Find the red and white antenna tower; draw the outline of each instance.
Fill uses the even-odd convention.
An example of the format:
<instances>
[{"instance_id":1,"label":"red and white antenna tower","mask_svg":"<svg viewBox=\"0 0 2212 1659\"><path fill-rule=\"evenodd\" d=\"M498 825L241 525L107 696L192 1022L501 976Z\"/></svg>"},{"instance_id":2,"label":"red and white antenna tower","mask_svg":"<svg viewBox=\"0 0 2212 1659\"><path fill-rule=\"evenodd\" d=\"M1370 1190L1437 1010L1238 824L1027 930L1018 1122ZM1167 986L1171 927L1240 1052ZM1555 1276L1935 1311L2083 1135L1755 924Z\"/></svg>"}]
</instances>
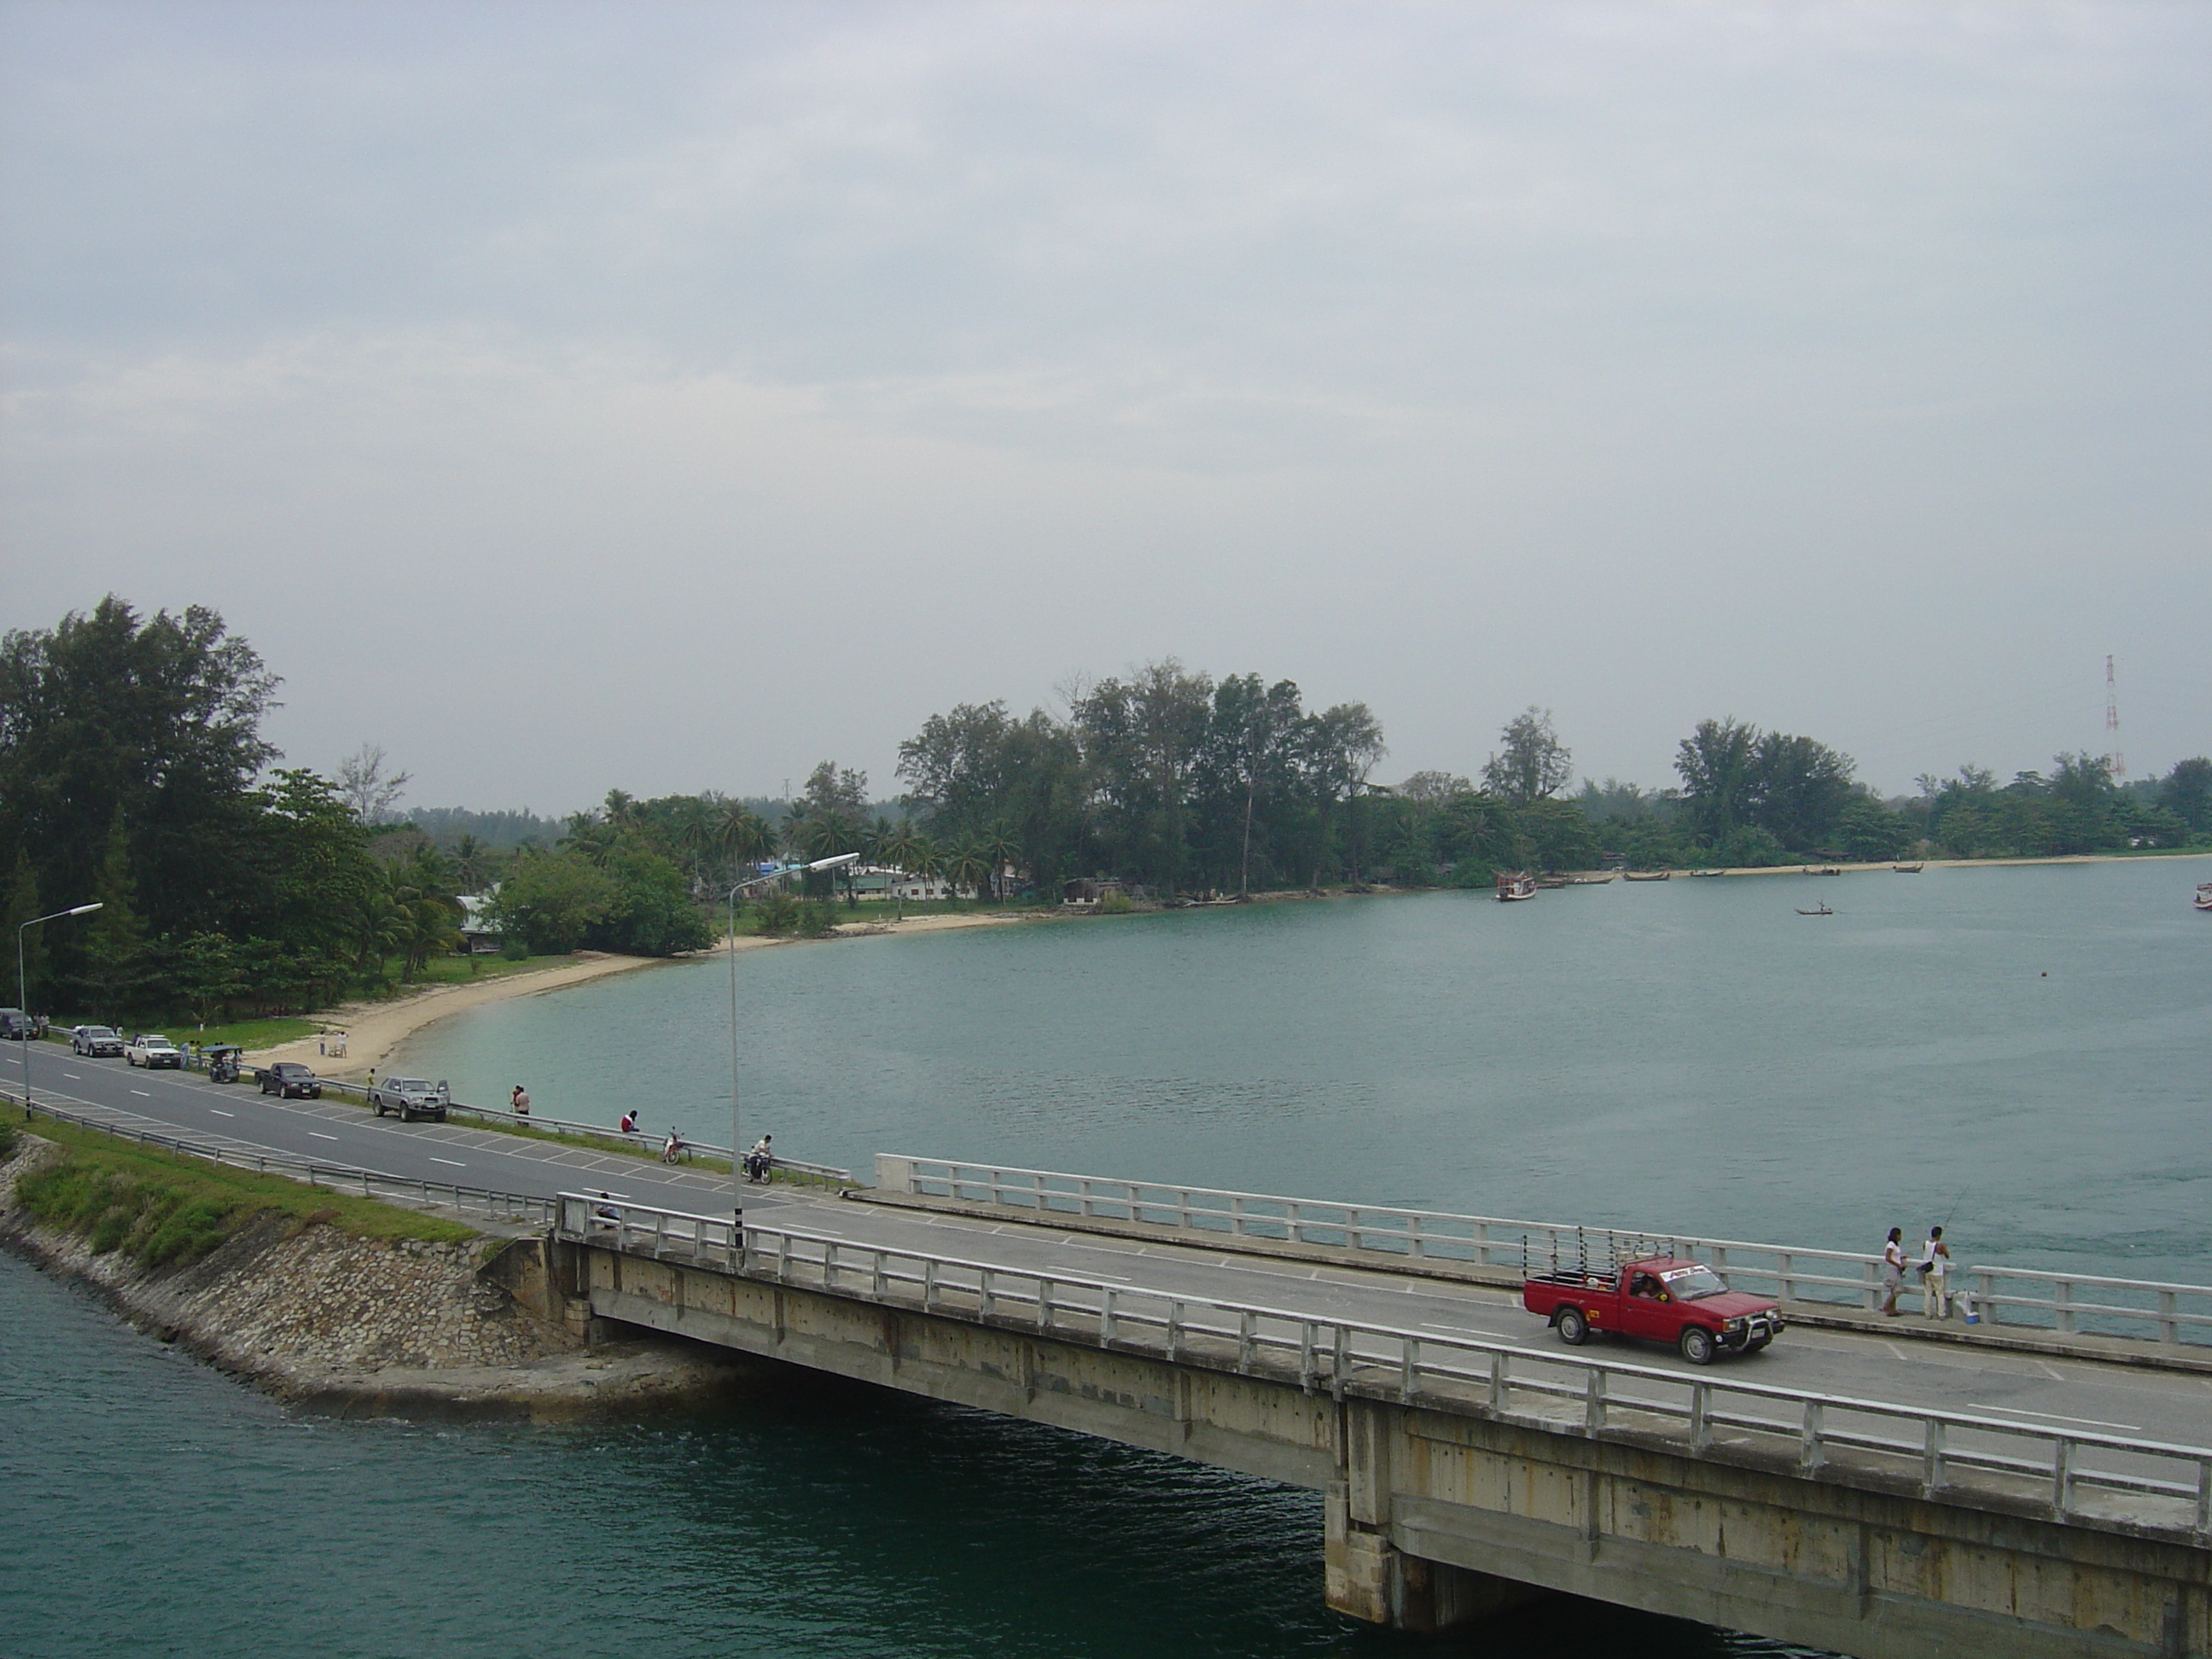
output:
<instances>
[{"instance_id":1,"label":"red and white antenna tower","mask_svg":"<svg viewBox=\"0 0 2212 1659\"><path fill-rule=\"evenodd\" d=\"M2120 724L2117 701L2114 657L2107 654L2106 673L2107 695L2105 726L2109 746L2107 757L2111 776L2116 781L2125 780L2126 768L2120 744Z\"/></svg>"}]
</instances>

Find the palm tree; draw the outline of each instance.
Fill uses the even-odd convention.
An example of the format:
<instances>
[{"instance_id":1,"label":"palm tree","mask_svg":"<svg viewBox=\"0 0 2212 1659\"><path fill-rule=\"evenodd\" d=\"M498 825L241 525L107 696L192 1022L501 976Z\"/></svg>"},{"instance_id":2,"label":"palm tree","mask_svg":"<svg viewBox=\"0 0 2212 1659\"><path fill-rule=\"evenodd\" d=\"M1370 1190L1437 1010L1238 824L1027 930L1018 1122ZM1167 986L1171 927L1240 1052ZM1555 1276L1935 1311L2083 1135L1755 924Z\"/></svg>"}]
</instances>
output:
<instances>
[{"instance_id":1,"label":"palm tree","mask_svg":"<svg viewBox=\"0 0 2212 1659\"><path fill-rule=\"evenodd\" d=\"M988 827L980 840L980 847L991 861L993 880L999 901L1003 903L1006 900L1006 872L1018 860L1022 848L1020 842L1012 830L1002 819Z\"/></svg>"},{"instance_id":2,"label":"palm tree","mask_svg":"<svg viewBox=\"0 0 2212 1659\"><path fill-rule=\"evenodd\" d=\"M452 856L454 878L462 890L471 893L479 892L486 881L490 863L489 851L473 835L465 833L457 841Z\"/></svg>"},{"instance_id":3,"label":"palm tree","mask_svg":"<svg viewBox=\"0 0 2212 1659\"><path fill-rule=\"evenodd\" d=\"M902 887L898 896L898 919L903 920L903 901L902 884L897 883L897 877L914 872L917 855L922 844L909 819L902 819L895 826L885 825L876 843L873 856L894 872L894 883Z\"/></svg>"},{"instance_id":4,"label":"palm tree","mask_svg":"<svg viewBox=\"0 0 2212 1659\"><path fill-rule=\"evenodd\" d=\"M980 898L984 895L994 869L989 854L980 839L967 836L954 845L945 856L945 873L949 883L954 889L969 888Z\"/></svg>"}]
</instances>

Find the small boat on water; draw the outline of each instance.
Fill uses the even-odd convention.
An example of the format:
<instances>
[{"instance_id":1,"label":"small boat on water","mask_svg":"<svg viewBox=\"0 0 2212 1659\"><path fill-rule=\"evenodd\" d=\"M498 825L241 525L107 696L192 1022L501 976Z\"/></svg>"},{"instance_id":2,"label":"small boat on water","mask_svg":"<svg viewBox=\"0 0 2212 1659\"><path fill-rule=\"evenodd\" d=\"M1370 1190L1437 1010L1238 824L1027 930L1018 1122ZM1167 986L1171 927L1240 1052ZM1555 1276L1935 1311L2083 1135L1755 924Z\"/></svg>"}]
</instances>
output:
<instances>
[{"instance_id":1,"label":"small boat on water","mask_svg":"<svg viewBox=\"0 0 2212 1659\"><path fill-rule=\"evenodd\" d=\"M1499 902L1516 902L1533 899L1536 895L1538 889L1536 879L1529 873L1499 872L1496 880L1496 896Z\"/></svg>"},{"instance_id":2,"label":"small boat on water","mask_svg":"<svg viewBox=\"0 0 2212 1659\"><path fill-rule=\"evenodd\" d=\"M1697 870L1688 872L1692 878L1707 878L1722 877L1727 874L1727 870L1715 868Z\"/></svg>"},{"instance_id":3,"label":"small boat on water","mask_svg":"<svg viewBox=\"0 0 2212 1659\"><path fill-rule=\"evenodd\" d=\"M1569 879L1562 876L1545 876L1537 878L1536 884L1540 890L1561 890L1571 884Z\"/></svg>"},{"instance_id":4,"label":"small boat on water","mask_svg":"<svg viewBox=\"0 0 2212 1659\"><path fill-rule=\"evenodd\" d=\"M1609 884L1615 878L1616 872L1608 872L1604 873L1576 875L1565 878L1565 885L1584 885Z\"/></svg>"},{"instance_id":5,"label":"small boat on water","mask_svg":"<svg viewBox=\"0 0 2212 1659\"><path fill-rule=\"evenodd\" d=\"M1814 909L1796 908L1796 914L1802 916L1832 915L1836 913L1824 902Z\"/></svg>"},{"instance_id":6,"label":"small boat on water","mask_svg":"<svg viewBox=\"0 0 2212 1659\"><path fill-rule=\"evenodd\" d=\"M1893 866L1893 873L1920 873L1923 868L1923 864L1917 862L1910 864L1897 864Z\"/></svg>"},{"instance_id":7,"label":"small boat on water","mask_svg":"<svg viewBox=\"0 0 2212 1659\"><path fill-rule=\"evenodd\" d=\"M1627 872L1624 873L1624 879L1632 882L1664 881L1669 879L1673 872L1668 869L1652 872Z\"/></svg>"},{"instance_id":8,"label":"small boat on water","mask_svg":"<svg viewBox=\"0 0 2212 1659\"><path fill-rule=\"evenodd\" d=\"M2194 901L2194 908L2203 911L2212 911L2212 882L2200 883L2197 888Z\"/></svg>"},{"instance_id":9,"label":"small boat on water","mask_svg":"<svg viewBox=\"0 0 2212 1659\"><path fill-rule=\"evenodd\" d=\"M1808 875L1821 876L1840 876L1843 872L1840 867L1832 866L1805 866L1802 872Z\"/></svg>"}]
</instances>

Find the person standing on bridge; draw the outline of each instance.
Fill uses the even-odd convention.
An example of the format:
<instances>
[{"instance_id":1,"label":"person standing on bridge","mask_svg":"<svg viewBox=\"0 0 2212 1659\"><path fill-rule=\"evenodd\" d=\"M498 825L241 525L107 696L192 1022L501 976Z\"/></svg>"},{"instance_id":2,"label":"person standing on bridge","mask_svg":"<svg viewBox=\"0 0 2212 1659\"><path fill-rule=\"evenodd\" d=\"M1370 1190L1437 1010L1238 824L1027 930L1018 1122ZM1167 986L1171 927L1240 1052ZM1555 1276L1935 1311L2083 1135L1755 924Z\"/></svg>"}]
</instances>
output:
<instances>
[{"instance_id":1,"label":"person standing on bridge","mask_svg":"<svg viewBox=\"0 0 2212 1659\"><path fill-rule=\"evenodd\" d=\"M1893 1226L1889 1230L1882 1254L1881 1273L1883 1297L1881 1311L1885 1316L1897 1316L1897 1300L1902 1286L1906 1258L1902 1248L1902 1228Z\"/></svg>"},{"instance_id":2,"label":"person standing on bridge","mask_svg":"<svg viewBox=\"0 0 2212 1659\"><path fill-rule=\"evenodd\" d=\"M1950 1311L1948 1278L1953 1263L1950 1249L1943 1237L1944 1228L1940 1224L1930 1228L1917 1267L1922 1278L1924 1317L1933 1320L1948 1320Z\"/></svg>"}]
</instances>

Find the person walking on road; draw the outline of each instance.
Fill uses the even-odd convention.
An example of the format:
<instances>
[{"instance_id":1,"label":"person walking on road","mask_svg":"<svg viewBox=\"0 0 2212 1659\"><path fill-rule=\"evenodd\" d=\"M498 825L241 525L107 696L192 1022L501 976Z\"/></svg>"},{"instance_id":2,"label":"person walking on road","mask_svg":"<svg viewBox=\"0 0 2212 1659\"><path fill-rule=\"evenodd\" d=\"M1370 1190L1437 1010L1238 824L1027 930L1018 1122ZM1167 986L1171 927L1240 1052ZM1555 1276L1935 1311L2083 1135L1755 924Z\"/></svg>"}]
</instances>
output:
<instances>
[{"instance_id":1,"label":"person walking on road","mask_svg":"<svg viewBox=\"0 0 2212 1659\"><path fill-rule=\"evenodd\" d=\"M1894 1317L1898 1315L1897 1300L1902 1286L1906 1259L1902 1245L1902 1228L1893 1226L1889 1230L1882 1253L1881 1274L1883 1298L1881 1311L1884 1316Z\"/></svg>"},{"instance_id":2,"label":"person walking on road","mask_svg":"<svg viewBox=\"0 0 2212 1659\"><path fill-rule=\"evenodd\" d=\"M511 1109L517 1117L527 1117L530 1114L530 1097L522 1085L517 1083L511 1093Z\"/></svg>"},{"instance_id":3,"label":"person walking on road","mask_svg":"<svg viewBox=\"0 0 2212 1659\"><path fill-rule=\"evenodd\" d=\"M1931 1226L1917 1268L1922 1278L1924 1317L1933 1320L1948 1320L1950 1311L1948 1282L1953 1259L1941 1224Z\"/></svg>"}]
</instances>

